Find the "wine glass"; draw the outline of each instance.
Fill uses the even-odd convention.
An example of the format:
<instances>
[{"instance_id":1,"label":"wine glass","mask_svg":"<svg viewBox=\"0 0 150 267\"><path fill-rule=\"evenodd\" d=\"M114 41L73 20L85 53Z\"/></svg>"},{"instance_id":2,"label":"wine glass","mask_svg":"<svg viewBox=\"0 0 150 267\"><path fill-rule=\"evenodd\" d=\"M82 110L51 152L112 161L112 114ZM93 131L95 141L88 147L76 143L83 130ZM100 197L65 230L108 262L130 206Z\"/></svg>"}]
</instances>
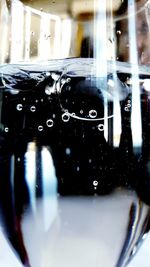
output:
<instances>
[{"instance_id":1,"label":"wine glass","mask_svg":"<svg viewBox=\"0 0 150 267\"><path fill-rule=\"evenodd\" d=\"M93 266L110 267L125 267L132 259L148 234L150 223L150 156L149 152L150 140L149 134L150 126L150 96L149 1L83 0L61 1L35 0L0 0L0 29L1 35L0 60L0 242L4 248L5 254L0 257L0 266L50 267L64 266L69 267Z\"/></svg>"}]
</instances>

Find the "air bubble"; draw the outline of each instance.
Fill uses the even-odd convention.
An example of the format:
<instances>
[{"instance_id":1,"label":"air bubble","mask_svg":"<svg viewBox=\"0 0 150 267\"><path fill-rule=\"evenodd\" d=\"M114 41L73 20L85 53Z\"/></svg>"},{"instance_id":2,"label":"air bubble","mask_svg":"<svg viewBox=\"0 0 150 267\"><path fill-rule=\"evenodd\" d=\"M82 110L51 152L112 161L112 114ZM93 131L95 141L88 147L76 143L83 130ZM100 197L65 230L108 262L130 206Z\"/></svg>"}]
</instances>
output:
<instances>
[{"instance_id":1,"label":"air bubble","mask_svg":"<svg viewBox=\"0 0 150 267\"><path fill-rule=\"evenodd\" d=\"M127 112L131 111L130 110L130 107L127 106L123 109Z\"/></svg>"},{"instance_id":2,"label":"air bubble","mask_svg":"<svg viewBox=\"0 0 150 267\"><path fill-rule=\"evenodd\" d=\"M5 132L9 132L9 128L7 127L5 127L4 130Z\"/></svg>"},{"instance_id":3,"label":"air bubble","mask_svg":"<svg viewBox=\"0 0 150 267\"><path fill-rule=\"evenodd\" d=\"M54 124L53 120L51 119L47 120L46 123L47 127L52 127Z\"/></svg>"},{"instance_id":4,"label":"air bubble","mask_svg":"<svg viewBox=\"0 0 150 267\"><path fill-rule=\"evenodd\" d=\"M98 127L99 132L100 131L104 131L104 125L103 124L99 124Z\"/></svg>"},{"instance_id":5,"label":"air bubble","mask_svg":"<svg viewBox=\"0 0 150 267\"><path fill-rule=\"evenodd\" d=\"M95 110L90 110L89 113L90 118L96 118L97 114L97 111Z\"/></svg>"},{"instance_id":6,"label":"air bubble","mask_svg":"<svg viewBox=\"0 0 150 267\"><path fill-rule=\"evenodd\" d=\"M17 104L16 108L18 111L22 111L23 107L23 105L21 104Z\"/></svg>"},{"instance_id":7,"label":"air bubble","mask_svg":"<svg viewBox=\"0 0 150 267\"><path fill-rule=\"evenodd\" d=\"M77 165L77 171L81 170L80 169L79 165L78 167Z\"/></svg>"},{"instance_id":8,"label":"air bubble","mask_svg":"<svg viewBox=\"0 0 150 267\"><path fill-rule=\"evenodd\" d=\"M62 119L64 122L68 122L70 118L69 112L68 114L67 112L62 115Z\"/></svg>"},{"instance_id":9,"label":"air bubble","mask_svg":"<svg viewBox=\"0 0 150 267\"><path fill-rule=\"evenodd\" d=\"M35 112L36 111L36 107L35 106L31 106L30 109L31 112Z\"/></svg>"},{"instance_id":10,"label":"air bubble","mask_svg":"<svg viewBox=\"0 0 150 267\"><path fill-rule=\"evenodd\" d=\"M98 186L98 182L99 181L95 180L94 179L93 184L95 187Z\"/></svg>"},{"instance_id":11,"label":"air bubble","mask_svg":"<svg viewBox=\"0 0 150 267\"><path fill-rule=\"evenodd\" d=\"M41 125L38 126L38 131L43 131L43 126Z\"/></svg>"},{"instance_id":12,"label":"air bubble","mask_svg":"<svg viewBox=\"0 0 150 267\"><path fill-rule=\"evenodd\" d=\"M71 149L70 148L66 148L65 152L66 152L67 155L70 155L71 153Z\"/></svg>"},{"instance_id":13,"label":"air bubble","mask_svg":"<svg viewBox=\"0 0 150 267\"><path fill-rule=\"evenodd\" d=\"M47 95L51 95L51 87L47 86L46 85L45 92Z\"/></svg>"}]
</instances>

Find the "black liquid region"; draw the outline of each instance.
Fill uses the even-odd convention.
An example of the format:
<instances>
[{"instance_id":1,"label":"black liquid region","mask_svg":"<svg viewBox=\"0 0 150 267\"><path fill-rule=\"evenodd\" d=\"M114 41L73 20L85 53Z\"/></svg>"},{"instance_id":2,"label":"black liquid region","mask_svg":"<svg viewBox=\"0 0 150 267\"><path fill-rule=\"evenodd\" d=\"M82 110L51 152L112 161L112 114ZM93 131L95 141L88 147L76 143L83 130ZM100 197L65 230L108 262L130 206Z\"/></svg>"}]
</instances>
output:
<instances>
[{"instance_id":1,"label":"black liquid region","mask_svg":"<svg viewBox=\"0 0 150 267\"><path fill-rule=\"evenodd\" d=\"M104 102L103 95L100 88L93 90L96 85L82 77L71 77L71 84L66 83L61 88L61 93L58 93L54 85L55 82L51 75L47 76L45 72L24 72L24 75L21 74L7 75L1 79L1 92L0 96L1 108L0 162L0 204L1 218L4 225L7 236L12 245L18 253L22 263L26 266L30 266L21 231L21 218L25 207L30 206L29 188L25 178L25 162L24 158L29 142L36 142L36 160L38 167L36 175L36 197L43 197L41 163L41 151L43 146L48 147L52 156L54 163L58 185L58 193L63 196L70 195L103 195L108 194L117 187L125 187L129 189L135 190L144 203L150 204L150 157L149 153L150 149L150 112L149 95L142 87L141 94L142 126L142 138L143 140L140 154L135 152L132 139L131 122L131 112L125 109L128 103L132 101L132 91L120 102L122 131L121 134L119 147L114 147L112 142L113 124L113 118L109 119L108 141L105 141L104 132L98 130L98 121L81 120L70 117L67 121L61 118L66 108L79 116L82 108L83 112L82 117L87 118L89 110L96 109L98 117L103 118L104 114ZM109 112L108 116L112 114L112 101L108 102ZM46 87L55 89L47 93ZM54 73L60 75L58 71ZM65 79L70 78L66 76Z\"/></svg>"}]
</instances>

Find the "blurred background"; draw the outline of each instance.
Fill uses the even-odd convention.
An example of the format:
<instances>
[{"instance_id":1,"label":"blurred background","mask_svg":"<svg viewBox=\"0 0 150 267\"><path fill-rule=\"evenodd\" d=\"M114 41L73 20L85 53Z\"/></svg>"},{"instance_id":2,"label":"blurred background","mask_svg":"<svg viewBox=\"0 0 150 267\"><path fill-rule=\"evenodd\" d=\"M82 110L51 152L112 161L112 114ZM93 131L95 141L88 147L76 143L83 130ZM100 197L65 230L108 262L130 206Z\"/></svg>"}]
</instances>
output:
<instances>
[{"instance_id":1,"label":"blurred background","mask_svg":"<svg viewBox=\"0 0 150 267\"><path fill-rule=\"evenodd\" d=\"M108 12L113 13L120 5L121 1L117 0L108 1L92 0L41 0L0 0L0 26L1 40L0 59L0 63L5 63L21 61L36 60L43 60L73 57L93 57L93 41L95 33L94 28L94 24L97 18L96 14L105 9L104 13ZM113 19L113 14L110 17L110 23L107 23L111 29L107 29L108 31L108 49L111 58L111 46L113 37L109 35L112 35ZM103 36L103 26L98 30Z\"/></svg>"}]
</instances>

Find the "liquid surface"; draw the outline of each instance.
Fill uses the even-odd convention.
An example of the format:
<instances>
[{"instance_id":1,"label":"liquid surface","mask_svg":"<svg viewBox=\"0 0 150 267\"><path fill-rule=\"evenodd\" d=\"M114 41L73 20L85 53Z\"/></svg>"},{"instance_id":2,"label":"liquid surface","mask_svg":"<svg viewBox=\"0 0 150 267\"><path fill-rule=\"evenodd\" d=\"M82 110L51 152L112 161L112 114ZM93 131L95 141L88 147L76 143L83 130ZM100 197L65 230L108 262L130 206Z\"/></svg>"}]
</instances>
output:
<instances>
[{"instance_id":1,"label":"liquid surface","mask_svg":"<svg viewBox=\"0 0 150 267\"><path fill-rule=\"evenodd\" d=\"M0 115L1 119L0 134L0 215L2 228L6 238L13 248L22 264L27 267L56 267L62 265L66 267L70 265L70 258L73 258L74 266L103 266L116 267L125 266L149 229L150 178L149 157L149 149L150 139L149 135L150 115L149 81L148 68L144 67L139 68L140 73L136 75L137 94L140 100L140 120L137 124L133 124L135 95L134 78L129 64L117 63L117 71L113 72L113 63L108 62L108 72L105 77L97 76L93 59L67 59L32 65L27 64L15 65L5 65L0 67ZM112 247L116 240L116 246L112 252ZM141 129L142 134L136 138ZM110 224L111 220L113 224L113 231ZM109 250L110 258L106 255Z\"/></svg>"}]
</instances>

